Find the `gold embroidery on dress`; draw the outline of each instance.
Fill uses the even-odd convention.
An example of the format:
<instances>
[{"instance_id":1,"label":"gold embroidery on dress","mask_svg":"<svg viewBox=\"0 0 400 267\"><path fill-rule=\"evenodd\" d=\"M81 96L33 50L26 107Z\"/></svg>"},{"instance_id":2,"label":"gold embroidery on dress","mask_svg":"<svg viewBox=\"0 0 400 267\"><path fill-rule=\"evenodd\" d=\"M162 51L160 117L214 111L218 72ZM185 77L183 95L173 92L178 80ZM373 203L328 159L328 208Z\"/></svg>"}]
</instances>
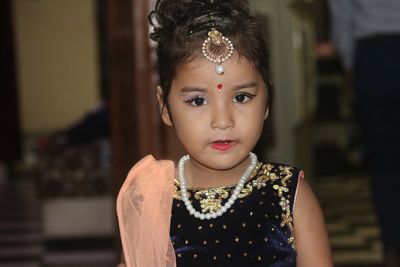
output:
<instances>
[{"instance_id":1,"label":"gold embroidery on dress","mask_svg":"<svg viewBox=\"0 0 400 267\"><path fill-rule=\"evenodd\" d=\"M280 174L282 178L281 181L282 185L287 186L286 182L287 182L288 178L289 180L292 175L291 168L292 167L286 166L279 166L279 170L281 171Z\"/></svg>"},{"instance_id":2,"label":"gold embroidery on dress","mask_svg":"<svg viewBox=\"0 0 400 267\"><path fill-rule=\"evenodd\" d=\"M198 191L194 194L195 199L199 200L201 208L203 213L211 212L215 212L219 210L222 206L222 200L228 198L229 194L227 190L223 188L219 187L220 188L214 188Z\"/></svg>"},{"instance_id":3,"label":"gold embroidery on dress","mask_svg":"<svg viewBox=\"0 0 400 267\"><path fill-rule=\"evenodd\" d=\"M267 163L266 164L258 163L256 167L245 186L242 189L238 197L242 198L246 197L252 193L254 187L260 189L267 186L267 183L271 183L272 187L280 198L279 204L282 210L281 217L282 220L280 225L282 228L286 226L290 232L290 236L287 241L295 250L295 240L292 213L290 209L290 202L288 198L289 189L287 182L293 175L291 166L282 166L274 167L274 165ZM201 208L203 213L214 212L218 211L221 207L224 199L228 198L230 194L233 190L234 186L225 186L223 187L219 187L204 189L192 189L193 191L197 190L194 194L195 199L199 200ZM173 190L173 196L175 199L182 200L181 193L179 187L179 183L176 179ZM190 198L191 193L188 192Z\"/></svg>"},{"instance_id":4,"label":"gold embroidery on dress","mask_svg":"<svg viewBox=\"0 0 400 267\"><path fill-rule=\"evenodd\" d=\"M279 204L282 208L282 212L281 217L282 215L281 227L283 227L287 226L291 233L290 237L288 239L288 243L291 244L294 249L295 249L295 239L294 234L293 219L290 208L290 203L289 199L286 198L286 194L283 193L289 193L289 190L287 186L287 182L293 174L292 175L291 167L285 166L279 166L280 174L280 181L281 185L277 184L273 184L273 189L277 191L279 197L281 198Z\"/></svg>"},{"instance_id":5,"label":"gold embroidery on dress","mask_svg":"<svg viewBox=\"0 0 400 267\"><path fill-rule=\"evenodd\" d=\"M289 229L291 233L291 235L288 240L288 243L293 245L292 246L294 249L295 247L295 243L293 223L293 220L290 209L290 204L289 200L288 200L283 197L282 196L280 203L281 206L283 211L282 216L281 228L282 226L283 228L286 224Z\"/></svg>"},{"instance_id":6,"label":"gold embroidery on dress","mask_svg":"<svg viewBox=\"0 0 400 267\"><path fill-rule=\"evenodd\" d=\"M199 200L201 209L203 213L215 212L219 210L222 206L222 201L227 198L233 189L234 186L230 186L226 187L218 187L203 189L199 189L194 195L195 199ZM241 190L237 198L243 198L247 196L251 193L253 189L251 185L247 183ZM181 194L176 181L174 186L173 193L174 198L179 199L177 200L182 200ZM253 171L249 178L249 180L253 179L257 174L262 163L258 163L256 167Z\"/></svg>"},{"instance_id":7,"label":"gold embroidery on dress","mask_svg":"<svg viewBox=\"0 0 400 267\"><path fill-rule=\"evenodd\" d=\"M229 191L227 192L233 191L234 186L236 185L232 185L230 186L226 186L210 188L192 188L188 190L189 198L190 194L189 190L198 191L202 191L213 190L217 188L225 189ZM179 182L176 178L174 181L173 193L172 194L174 198L178 200L182 200L181 194L179 186ZM238 197L243 198L247 196L251 193L253 189L251 185L247 184L246 186L242 188ZM249 176L248 181L250 181L258 174L260 167L264 165L263 164L259 162L256 166L251 175Z\"/></svg>"},{"instance_id":8,"label":"gold embroidery on dress","mask_svg":"<svg viewBox=\"0 0 400 267\"><path fill-rule=\"evenodd\" d=\"M177 199L178 200L182 200L182 197L180 189L179 190L177 184L176 186L177 182L176 180L173 187L173 193L172 191L173 198ZM189 200L191 196L191 195L190 191L189 193L188 191Z\"/></svg>"},{"instance_id":9,"label":"gold embroidery on dress","mask_svg":"<svg viewBox=\"0 0 400 267\"><path fill-rule=\"evenodd\" d=\"M282 197L284 191L285 193L290 191L289 190L286 186L281 186L277 184L275 184L274 186L273 184L273 189L277 190L278 192L278 196L281 197Z\"/></svg>"},{"instance_id":10,"label":"gold embroidery on dress","mask_svg":"<svg viewBox=\"0 0 400 267\"><path fill-rule=\"evenodd\" d=\"M243 187L238 196L239 198L243 198L248 196L249 195L250 195L253 190L253 188L249 182L248 184Z\"/></svg>"},{"instance_id":11,"label":"gold embroidery on dress","mask_svg":"<svg viewBox=\"0 0 400 267\"><path fill-rule=\"evenodd\" d=\"M273 168L273 165L267 163L267 164L262 165L260 174L257 178L252 181L252 185L256 187L259 189L266 186L268 181L273 182L279 179L278 175L274 172L272 172Z\"/></svg>"}]
</instances>

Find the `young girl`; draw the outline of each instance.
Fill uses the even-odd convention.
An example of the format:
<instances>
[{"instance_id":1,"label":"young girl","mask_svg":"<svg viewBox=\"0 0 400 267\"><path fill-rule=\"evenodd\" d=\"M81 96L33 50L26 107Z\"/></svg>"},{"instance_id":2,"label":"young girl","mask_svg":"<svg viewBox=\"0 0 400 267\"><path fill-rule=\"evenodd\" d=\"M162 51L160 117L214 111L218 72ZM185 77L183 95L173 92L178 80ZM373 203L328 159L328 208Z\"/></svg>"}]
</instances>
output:
<instances>
[{"instance_id":1,"label":"young girl","mask_svg":"<svg viewBox=\"0 0 400 267\"><path fill-rule=\"evenodd\" d=\"M303 179L303 172L287 165L258 162L256 154L251 153L259 138L271 104L271 82L268 51L264 37L265 29L260 18L250 13L247 1L241 0L158 0L149 18L155 29L150 38L158 42L158 58L160 82L157 92L160 109L163 122L174 129L188 155L183 156L175 168L171 161L157 161L151 156L147 156L132 168L118 196L117 210L126 265L130 267L173 266L296 266L317 267L332 266L330 251L322 214L316 199L310 188Z\"/></svg>"}]
</instances>

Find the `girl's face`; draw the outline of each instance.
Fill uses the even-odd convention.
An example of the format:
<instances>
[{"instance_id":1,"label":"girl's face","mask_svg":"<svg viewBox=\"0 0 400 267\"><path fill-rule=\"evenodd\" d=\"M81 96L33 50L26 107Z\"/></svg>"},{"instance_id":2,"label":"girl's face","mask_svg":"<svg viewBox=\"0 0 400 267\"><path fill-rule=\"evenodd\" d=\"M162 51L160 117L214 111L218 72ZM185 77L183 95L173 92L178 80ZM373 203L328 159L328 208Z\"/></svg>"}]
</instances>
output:
<instances>
[{"instance_id":1,"label":"girl's face","mask_svg":"<svg viewBox=\"0 0 400 267\"><path fill-rule=\"evenodd\" d=\"M226 170L234 168L247 159L249 152L253 149L261 134L264 121L268 113L266 106L267 98L265 84L261 75L244 57L234 56L223 64L225 71L223 75L216 74L214 64L202 58L197 59L181 65L172 83L168 106L165 106L162 112L162 119L168 126L173 126L180 141L187 152L196 163L210 170ZM159 87L157 96L162 107L162 91Z\"/></svg>"}]
</instances>

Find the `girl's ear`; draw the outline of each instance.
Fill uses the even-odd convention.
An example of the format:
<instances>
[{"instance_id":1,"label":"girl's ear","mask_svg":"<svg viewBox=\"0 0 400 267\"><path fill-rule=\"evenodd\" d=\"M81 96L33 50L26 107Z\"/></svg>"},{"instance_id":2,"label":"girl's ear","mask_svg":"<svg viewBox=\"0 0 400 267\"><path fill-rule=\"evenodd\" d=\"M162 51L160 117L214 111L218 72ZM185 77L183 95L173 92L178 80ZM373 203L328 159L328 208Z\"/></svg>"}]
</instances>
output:
<instances>
[{"instance_id":1,"label":"girl's ear","mask_svg":"<svg viewBox=\"0 0 400 267\"><path fill-rule=\"evenodd\" d=\"M266 120L268 118L269 114L269 107L268 107L265 112L264 120Z\"/></svg>"},{"instance_id":2,"label":"girl's ear","mask_svg":"<svg viewBox=\"0 0 400 267\"><path fill-rule=\"evenodd\" d=\"M170 117L168 109L168 105L165 105L163 101L163 89L159 86L157 86L157 99L159 107L161 117L164 123L169 126L172 126L172 121Z\"/></svg>"}]
</instances>

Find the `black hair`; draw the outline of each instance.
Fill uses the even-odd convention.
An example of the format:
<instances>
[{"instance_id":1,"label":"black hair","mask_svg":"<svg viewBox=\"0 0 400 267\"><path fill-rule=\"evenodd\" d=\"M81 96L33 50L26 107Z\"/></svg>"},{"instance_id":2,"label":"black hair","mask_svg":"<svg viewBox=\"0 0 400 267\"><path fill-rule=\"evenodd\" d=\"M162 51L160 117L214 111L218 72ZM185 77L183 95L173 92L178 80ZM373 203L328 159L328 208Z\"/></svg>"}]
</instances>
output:
<instances>
[{"instance_id":1,"label":"black hair","mask_svg":"<svg viewBox=\"0 0 400 267\"><path fill-rule=\"evenodd\" d=\"M250 13L249 5L247 0L157 0L155 7L148 16L150 23L154 28L153 32L150 34L150 38L158 43L157 50L158 67L160 80L160 85L163 90L163 102L168 105L168 98L170 91L172 82L178 68L181 64L193 59L201 54L201 49L203 41L207 38L207 34L213 27L231 40L234 46L235 50L240 56L244 56L261 74L266 85L269 105L271 105L272 93L270 71L270 59L268 43L266 40L266 21L262 16Z\"/></svg>"}]
</instances>

